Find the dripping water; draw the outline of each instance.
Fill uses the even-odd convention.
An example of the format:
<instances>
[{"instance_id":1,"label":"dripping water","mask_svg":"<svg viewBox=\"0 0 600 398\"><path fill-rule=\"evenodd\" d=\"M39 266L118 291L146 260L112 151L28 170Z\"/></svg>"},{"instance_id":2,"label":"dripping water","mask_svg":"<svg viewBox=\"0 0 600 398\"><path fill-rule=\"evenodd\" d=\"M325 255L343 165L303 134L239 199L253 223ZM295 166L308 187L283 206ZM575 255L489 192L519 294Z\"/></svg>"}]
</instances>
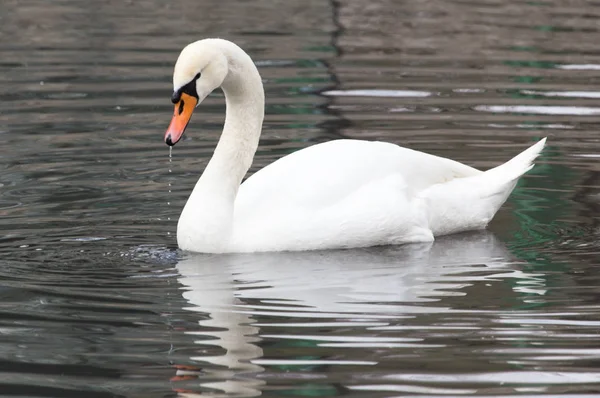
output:
<instances>
[{"instance_id":1,"label":"dripping water","mask_svg":"<svg viewBox=\"0 0 600 398\"><path fill-rule=\"evenodd\" d=\"M169 167L168 172L171 173L172 173L172 146L169 146ZM171 181L169 178L168 187L168 191L169 199L172 191L172 186ZM170 206L170 199L167 201L167 205ZM167 217L167 221L169 221L172 219L169 217ZM170 231L169 232L168 230L167 235L170 236Z\"/></svg>"}]
</instances>

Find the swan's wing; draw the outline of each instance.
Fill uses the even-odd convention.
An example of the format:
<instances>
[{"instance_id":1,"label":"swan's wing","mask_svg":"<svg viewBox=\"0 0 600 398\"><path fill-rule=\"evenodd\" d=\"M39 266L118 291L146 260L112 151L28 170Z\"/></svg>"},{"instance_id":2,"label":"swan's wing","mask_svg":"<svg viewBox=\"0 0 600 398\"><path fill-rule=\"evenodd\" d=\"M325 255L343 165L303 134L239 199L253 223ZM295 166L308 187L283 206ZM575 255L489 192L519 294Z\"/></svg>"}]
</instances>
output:
<instances>
[{"instance_id":1,"label":"swan's wing","mask_svg":"<svg viewBox=\"0 0 600 398\"><path fill-rule=\"evenodd\" d=\"M449 181L459 177L473 176L482 173L475 169L454 161L405 148L390 143L353 140L338 140L312 146L286 156L258 171L241 185L236 202L236 216L247 212L272 211L283 206L310 208L316 209L332 205L343 200L362 187L375 181L394 175L403 179L406 189L412 194L420 191L432 185Z\"/></svg>"}]
</instances>

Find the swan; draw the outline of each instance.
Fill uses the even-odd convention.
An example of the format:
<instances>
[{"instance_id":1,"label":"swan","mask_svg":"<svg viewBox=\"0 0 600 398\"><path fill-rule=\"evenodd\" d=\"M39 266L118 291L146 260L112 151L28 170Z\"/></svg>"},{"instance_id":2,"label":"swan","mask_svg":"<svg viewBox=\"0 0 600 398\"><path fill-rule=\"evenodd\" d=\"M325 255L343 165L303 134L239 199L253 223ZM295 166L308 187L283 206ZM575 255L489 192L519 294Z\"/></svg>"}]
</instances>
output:
<instances>
[{"instance_id":1,"label":"swan","mask_svg":"<svg viewBox=\"0 0 600 398\"><path fill-rule=\"evenodd\" d=\"M221 39L204 39L189 44L181 51L174 68L172 101L175 105L173 117L164 137L166 144L172 147L181 139L195 109L212 91L220 87L226 98L226 115L223 130L213 155L184 206L177 225L177 241L180 248L187 251L210 253L294 251L363 247L433 241L435 236L485 228L512 191L519 177L533 167L533 162L545 145L545 137L506 163L484 172L452 160L401 147L391 143L344 139L314 145L285 156L263 168L241 183L251 164L259 142L264 115L264 91L260 75L250 56L234 43Z\"/></svg>"}]
</instances>

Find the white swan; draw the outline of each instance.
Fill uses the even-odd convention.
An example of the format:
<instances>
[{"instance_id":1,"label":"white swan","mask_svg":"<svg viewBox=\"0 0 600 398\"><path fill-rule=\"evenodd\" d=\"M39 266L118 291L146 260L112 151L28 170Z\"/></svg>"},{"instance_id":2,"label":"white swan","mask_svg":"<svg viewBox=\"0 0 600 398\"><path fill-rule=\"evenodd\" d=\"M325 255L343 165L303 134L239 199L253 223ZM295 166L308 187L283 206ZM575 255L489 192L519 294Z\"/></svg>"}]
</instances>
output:
<instances>
[{"instance_id":1,"label":"white swan","mask_svg":"<svg viewBox=\"0 0 600 398\"><path fill-rule=\"evenodd\" d=\"M176 63L173 75L175 112L165 136L167 145L174 145L182 136L195 107L219 86L225 94L227 109L223 132L212 157L182 211L177 228L178 246L184 250L215 253L331 249L432 241L434 236L484 228L509 196L519 177L533 167L532 163L544 147L545 138L506 163L484 172L454 161L405 148L390 143L355 140L337 140L312 146L286 156L265 167L240 184L251 164L258 145L264 114L264 93L261 78L251 58L234 43L220 39L205 39L190 44L183 49Z\"/></svg>"}]
</instances>

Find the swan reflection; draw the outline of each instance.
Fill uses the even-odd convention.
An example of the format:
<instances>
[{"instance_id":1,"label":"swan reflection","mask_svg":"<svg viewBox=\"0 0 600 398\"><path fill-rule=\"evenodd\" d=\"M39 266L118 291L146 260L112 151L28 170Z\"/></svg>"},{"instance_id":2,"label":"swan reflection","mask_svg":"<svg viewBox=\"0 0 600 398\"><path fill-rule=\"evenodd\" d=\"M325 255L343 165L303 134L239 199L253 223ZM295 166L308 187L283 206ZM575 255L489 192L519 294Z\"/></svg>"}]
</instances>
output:
<instances>
[{"instance_id":1,"label":"swan reflection","mask_svg":"<svg viewBox=\"0 0 600 398\"><path fill-rule=\"evenodd\" d=\"M204 330L188 333L198 335L198 344L219 346L224 351L219 355L196 356L191 359L202 364L204 374L198 378L203 392L182 394L182 396L227 396L244 397L259 396L264 383L260 376L264 366L295 363L295 358L281 359L264 358L260 343L262 338L294 339L297 332L310 327L329 326L380 329L420 314L461 311L450 304L453 296L476 302L477 297L465 297L464 288L491 280L518 278L521 282L512 289L518 296L520 288L528 293L544 294L543 280L520 270L522 263L515 261L501 242L487 231L469 234L446 237L429 244L332 251L213 255L191 255L178 263L179 281L185 288L183 295L190 305L187 309L205 314L199 322ZM361 337L339 339L326 337L328 347L372 347L382 342L377 339ZM271 326L285 326L290 335L273 335L263 330ZM339 364L377 365L374 355L363 361L332 361ZM406 339L387 339L383 341L386 347L401 346ZM304 340L316 338L303 335Z\"/></svg>"}]
</instances>

